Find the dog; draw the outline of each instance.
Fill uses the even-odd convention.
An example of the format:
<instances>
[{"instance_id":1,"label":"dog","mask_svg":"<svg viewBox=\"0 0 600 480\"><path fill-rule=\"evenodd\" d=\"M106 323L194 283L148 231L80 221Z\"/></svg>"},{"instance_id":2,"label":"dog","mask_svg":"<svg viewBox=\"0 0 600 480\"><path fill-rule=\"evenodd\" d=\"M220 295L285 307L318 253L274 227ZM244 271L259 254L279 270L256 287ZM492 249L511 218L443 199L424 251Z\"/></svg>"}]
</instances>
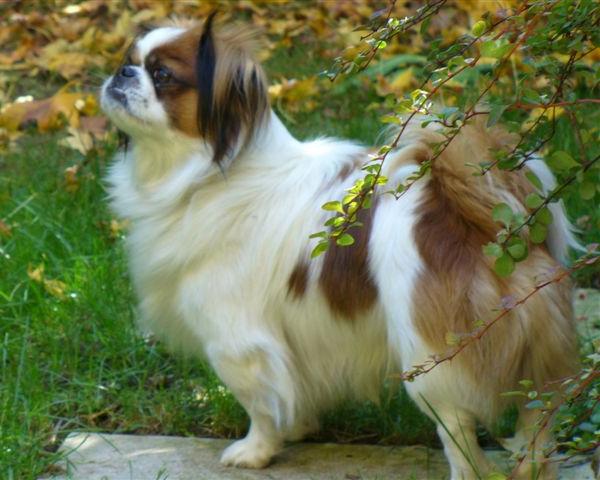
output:
<instances>
[{"instance_id":1,"label":"dog","mask_svg":"<svg viewBox=\"0 0 600 480\"><path fill-rule=\"evenodd\" d=\"M492 220L493 205L504 201L515 211L526 213L525 196L535 190L523 172L536 173L547 191L554 187L554 178L542 160L531 160L521 171L507 172L494 168L485 175L476 176L466 162L493 162L492 152L509 146L513 138L499 128L486 129L484 120L468 122L422 178L415 182L400 198L378 193L371 208L361 211L361 227L351 229L355 244L343 248L332 243L324 255L311 260L311 234L320 230L329 213L318 208L327 201L340 198L360 176L370 149L352 142L326 138L302 142L292 136L269 106L265 73L254 57L255 35L246 28L216 24L211 17L197 25L182 26L175 23L148 31L136 40L124 64L102 85L101 106L114 124L131 138L128 148L118 154L107 176L112 209L131 224L127 242L133 283L139 301L140 323L174 349L205 357L250 416L251 424L246 437L231 444L220 457L224 465L251 468L266 467L287 440L297 440L318 429L318 414L346 397L377 399L383 380L447 350L447 333L463 334L474 330L477 321L494 318L504 297L522 298L536 288L536 281L566 259L568 248L577 244L561 204L549 205L554 218L544 245L528 244L529 255L507 279L493 272L493 258L484 256L482 245L494 239L501 226ZM577 354L569 281L565 280L543 288L455 357L405 385L412 399L435 423L455 480L476 478L491 468L476 440L476 421L488 426L506 405L500 393L518 388L518 381L530 378L538 391L575 371ZM422 129L418 118L407 126L400 145L389 154L381 169L391 184L403 182L433 155L431 146L444 138L433 125ZM533 434L534 413L520 406L519 436L539 450L552 437L548 430ZM522 479L540 458L534 456L522 464Z\"/></svg>"}]
</instances>

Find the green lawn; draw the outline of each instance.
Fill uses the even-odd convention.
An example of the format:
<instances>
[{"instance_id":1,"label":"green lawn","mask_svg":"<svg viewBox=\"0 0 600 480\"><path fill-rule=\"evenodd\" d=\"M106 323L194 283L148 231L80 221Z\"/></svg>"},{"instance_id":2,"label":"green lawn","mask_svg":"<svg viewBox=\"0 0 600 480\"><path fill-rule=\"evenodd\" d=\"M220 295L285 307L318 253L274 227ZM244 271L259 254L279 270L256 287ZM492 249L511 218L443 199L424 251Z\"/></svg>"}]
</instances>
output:
<instances>
[{"instance_id":1,"label":"green lawn","mask_svg":"<svg viewBox=\"0 0 600 480\"><path fill-rule=\"evenodd\" d=\"M129 282L121 239L110 227L112 217L107 209L102 179L117 145L109 142L87 158L56 143L64 134L24 136L18 152L0 157L0 219L12 226L12 236L0 236L0 479L35 478L57 459L56 448L71 430L189 435L240 436L247 427L246 415L205 364L168 353L162 345L141 337L135 328L135 302ZM324 418L324 430L316 439L371 442L436 443L433 425L420 414L401 389L390 387L384 393L382 405L345 405ZM315 111L284 116L293 133L302 138L326 134L374 142L380 128L375 113L366 110L373 98L359 87L350 91L324 92ZM278 52L267 64L272 77L314 73L326 66L310 48ZM73 193L66 190L63 171L72 165L80 165L80 188ZM66 288L61 298L60 284L40 282L30 278L38 266L44 265L43 279L64 281ZM579 216L587 208L575 205Z\"/></svg>"}]
</instances>

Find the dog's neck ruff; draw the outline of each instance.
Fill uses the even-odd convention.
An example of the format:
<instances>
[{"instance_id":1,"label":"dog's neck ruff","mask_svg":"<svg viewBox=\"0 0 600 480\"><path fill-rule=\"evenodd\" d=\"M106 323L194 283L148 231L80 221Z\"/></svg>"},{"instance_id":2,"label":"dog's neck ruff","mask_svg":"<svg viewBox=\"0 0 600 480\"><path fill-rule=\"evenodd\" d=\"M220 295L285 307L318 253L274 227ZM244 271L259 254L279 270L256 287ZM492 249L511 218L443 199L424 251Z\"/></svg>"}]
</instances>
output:
<instances>
[{"instance_id":1,"label":"dog's neck ruff","mask_svg":"<svg viewBox=\"0 0 600 480\"><path fill-rule=\"evenodd\" d=\"M159 137L146 136L142 139L134 140L128 161L132 163L132 172L140 188L151 188L169 181L174 176L178 176L178 170L185 169L188 175L192 173L196 182L214 175L227 176L229 170L241 163L248 164L276 164L283 154L287 157L302 144L292 136L274 112L270 112L269 118L264 127L245 148L236 147L233 154L225 159L220 167L212 161L212 153L210 147L203 141L170 131ZM190 162L196 166L189 166Z\"/></svg>"}]
</instances>

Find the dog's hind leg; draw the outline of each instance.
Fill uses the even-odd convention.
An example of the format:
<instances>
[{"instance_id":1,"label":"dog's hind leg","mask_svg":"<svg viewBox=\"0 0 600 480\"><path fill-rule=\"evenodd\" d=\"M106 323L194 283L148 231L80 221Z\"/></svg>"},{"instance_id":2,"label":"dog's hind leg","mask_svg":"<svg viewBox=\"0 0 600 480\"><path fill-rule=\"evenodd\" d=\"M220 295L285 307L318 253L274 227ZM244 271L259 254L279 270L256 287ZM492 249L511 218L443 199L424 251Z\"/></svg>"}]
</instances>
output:
<instances>
[{"instance_id":1,"label":"dog's hind leg","mask_svg":"<svg viewBox=\"0 0 600 480\"><path fill-rule=\"evenodd\" d=\"M437 432L443 444L444 451L450 466L452 480L473 480L483 478L492 470L491 465L486 458L478 443L476 433L476 420L471 414L457 406L440 403L427 403L423 410L436 422ZM418 403L423 407L423 401Z\"/></svg>"},{"instance_id":2,"label":"dog's hind leg","mask_svg":"<svg viewBox=\"0 0 600 480\"><path fill-rule=\"evenodd\" d=\"M476 432L476 414L473 410L473 392L463 376L457 372L456 365L452 364L445 364L405 384L408 393L417 404L421 410L435 422L438 435L442 442L445 454L450 466L451 474L451 480L477 480L485 478L494 468L492 463L488 461L478 443Z\"/></svg>"},{"instance_id":3,"label":"dog's hind leg","mask_svg":"<svg viewBox=\"0 0 600 480\"><path fill-rule=\"evenodd\" d=\"M539 411L531 410L521 407L515 436L503 445L517 454L519 459L513 475L516 480L528 480L532 478L543 480L549 480L556 479L558 474L557 465L544 455L545 451L553 446L554 440L551 429L552 420L541 416Z\"/></svg>"},{"instance_id":4,"label":"dog's hind leg","mask_svg":"<svg viewBox=\"0 0 600 480\"><path fill-rule=\"evenodd\" d=\"M207 355L220 378L229 388L248 413L251 420L250 428L246 437L233 443L222 453L221 462L226 465L247 468L263 468L271 462L273 456L281 449L287 428L293 423L295 394L292 380L283 355L278 352L280 346L270 339L268 347L262 342L255 344L247 341L242 348L239 344L225 350L221 345L218 350L207 348Z\"/></svg>"}]
</instances>

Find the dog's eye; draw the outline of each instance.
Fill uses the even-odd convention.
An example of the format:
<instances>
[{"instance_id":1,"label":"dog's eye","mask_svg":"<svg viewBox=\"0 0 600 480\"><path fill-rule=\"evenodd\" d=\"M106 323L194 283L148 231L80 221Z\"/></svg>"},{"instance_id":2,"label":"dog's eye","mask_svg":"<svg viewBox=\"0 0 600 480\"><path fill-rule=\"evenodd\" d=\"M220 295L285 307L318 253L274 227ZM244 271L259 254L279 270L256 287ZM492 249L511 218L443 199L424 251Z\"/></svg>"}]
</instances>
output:
<instances>
[{"instance_id":1,"label":"dog's eye","mask_svg":"<svg viewBox=\"0 0 600 480\"><path fill-rule=\"evenodd\" d=\"M152 73L152 77L154 82L156 86L164 85L170 81L172 76L171 72L165 67L159 67L154 69Z\"/></svg>"}]
</instances>

